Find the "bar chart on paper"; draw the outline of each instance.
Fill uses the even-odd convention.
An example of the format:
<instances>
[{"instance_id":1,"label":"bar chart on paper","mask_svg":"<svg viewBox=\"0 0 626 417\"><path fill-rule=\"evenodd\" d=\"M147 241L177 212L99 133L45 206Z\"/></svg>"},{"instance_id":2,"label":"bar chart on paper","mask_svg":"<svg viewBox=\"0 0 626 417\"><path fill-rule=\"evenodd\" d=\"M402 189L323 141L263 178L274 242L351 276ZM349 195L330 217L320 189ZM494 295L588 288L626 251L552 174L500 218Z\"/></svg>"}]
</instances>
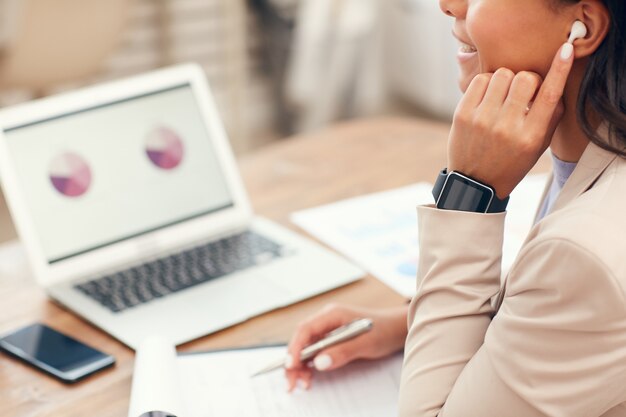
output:
<instances>
[{"instance_id":1,"label":"bar chart on paper","mask_svg":"<svg viewBox=\"0 0 626 417\"><path fill-rule=\"evenodd\" d=\"M413 296L416 290L417 265L419 253L417 215L416 206L433 203L432 184L419 183L413 185L378 193L367 195L293 213L291 219L296 224L350 259L397 292L408 297ZM502 260L502 269L505 274L514 261L531 227L546 179L546 175L531 175L524 179L512 193L505 224L505 233Z\"/></svg>"},{"instance_id":2,"label":"bar chart on paper","mask_svg":"<svg viewBox=\"0 0 626 417\"><path fill-rule=\"evenodd\" d=\"M433 199L431 192L432 186L426 182L405 187L346 200L324 206L297 212L292 215L293 222L346 256L400 294L410 296L415 293L416 282L418 251L416 206L431 203Z\"/></svg>"}]
</instances>

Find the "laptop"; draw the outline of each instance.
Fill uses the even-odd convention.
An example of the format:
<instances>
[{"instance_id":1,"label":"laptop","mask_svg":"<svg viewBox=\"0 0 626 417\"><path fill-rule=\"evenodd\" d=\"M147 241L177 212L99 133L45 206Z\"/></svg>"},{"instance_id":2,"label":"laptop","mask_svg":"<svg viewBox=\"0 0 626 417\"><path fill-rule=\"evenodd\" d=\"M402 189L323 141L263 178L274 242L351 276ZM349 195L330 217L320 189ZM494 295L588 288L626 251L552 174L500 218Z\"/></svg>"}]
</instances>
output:
<instances>
[{"instance_id":1,"label":"laptop","mask_svg":"<svg viewBox=\"0 0 626 417\"><path fill-rule=\"evenodd\" d=\"M178 345L246 320L252 317L352 282L363 276L363 271L326 249L266 219L254 216L219 116L201 68L191 63L32 102L0 111L0 179L17 231L28 255L37 283L53 298L133 349L146 337L157 334Z\"/></svg>"}]
</instances>

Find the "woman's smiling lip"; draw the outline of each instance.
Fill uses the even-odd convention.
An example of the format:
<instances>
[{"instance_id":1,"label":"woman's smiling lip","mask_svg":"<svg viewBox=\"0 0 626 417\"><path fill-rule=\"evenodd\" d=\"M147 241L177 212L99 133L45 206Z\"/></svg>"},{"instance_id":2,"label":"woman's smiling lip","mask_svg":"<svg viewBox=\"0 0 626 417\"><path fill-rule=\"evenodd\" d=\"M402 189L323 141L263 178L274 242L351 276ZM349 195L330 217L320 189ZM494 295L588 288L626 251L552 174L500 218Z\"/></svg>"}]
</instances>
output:
<instances>
[{"instance_id":1,"label":"woman's smiling lip","mask_svg":"<svg viewBox=\"0 0 626 417\"><path fill-rule=\"evenodd\" d=\"M477 48L460 36L453 30L452 35L459 41L460 45L457 55L457 59L462 62L473 59L477 56Z\"/></svg>"}]
</instances>

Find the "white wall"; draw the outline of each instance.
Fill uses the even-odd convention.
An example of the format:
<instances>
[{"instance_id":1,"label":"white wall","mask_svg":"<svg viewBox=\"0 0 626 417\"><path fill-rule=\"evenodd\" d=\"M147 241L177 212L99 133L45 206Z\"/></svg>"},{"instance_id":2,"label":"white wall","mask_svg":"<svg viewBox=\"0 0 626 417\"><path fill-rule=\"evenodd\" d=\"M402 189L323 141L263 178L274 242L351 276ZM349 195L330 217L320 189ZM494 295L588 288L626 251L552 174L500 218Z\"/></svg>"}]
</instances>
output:
<instances>
[{"instance_id":1,"label":"white wall","mask_svg":"<svg viewBox=\"0 0 626 417\"><path fill-rule=\"evenodd\" d=\"M258 59L259 39L256 21L246 8L246 0L132 0L129 23L119 47L103 66L101 72L88 80L82 80L52 88L48 94L79 87L83 85L140 73L162 66L189 61L198 62L205 70L216 99L218 108L236 149L247 148L246 142L258 132L271 129L273 120L273 107L268 105L271 93L269 84L258 69L260 63ZM9 105L33 98L30 91L5 91L0 92L0 105ZM8 37L1 30L0 39Z\"/></svg>"},{"instance_id":2,"label":"white wall","mask_svg":"<svg viewBox=\"0 0 626 417\"><path fill-rule=\"evenodd\" d=\"M390 92L433 114L450 119L461 96L457 83L458 75L458 66L456 60L457 43L451 34L453 19L443 14L439 8L439 2L432 0L385 0L388 5L385 16L386 73Z\"/></svg>"}]
</instances>

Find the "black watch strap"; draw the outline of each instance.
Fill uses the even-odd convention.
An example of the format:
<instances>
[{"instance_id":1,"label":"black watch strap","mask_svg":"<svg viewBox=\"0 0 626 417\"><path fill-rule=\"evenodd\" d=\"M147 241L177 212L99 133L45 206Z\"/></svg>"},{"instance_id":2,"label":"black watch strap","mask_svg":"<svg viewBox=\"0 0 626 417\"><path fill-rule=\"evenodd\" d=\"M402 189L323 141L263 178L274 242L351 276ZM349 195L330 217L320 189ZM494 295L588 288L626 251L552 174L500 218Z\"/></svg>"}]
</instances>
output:
<instances>
[{"instance_id":1,"label":"black watch strap","mask_svg":"<svg viewBox=\"0 0 626 417\"><path fill-rule=\"evenodd\" d=\"M443 189L444 184L447 177L447 168L443 168L439 173L436 180L433 188L432 191L433 196L436 202L439 198Z\"/></svg>"},{"instance_id":2,"label":"black watch strap","mask_svg":"<svg viewBox=\"0 0 626 417\"><path fill-rule=\"evenodd\" d=\"M487 209L486 213L500 213L505 211L509 201L509 196L502 200L498 198L493 187L480 183L484 186L494 191L493 196L491 203ZM432 192L435 202L437 202L442 192L448 176L447 168L440 171L434 185ZM479 181L473 180L477 182Z\"/></svg>"}]
</instances>

